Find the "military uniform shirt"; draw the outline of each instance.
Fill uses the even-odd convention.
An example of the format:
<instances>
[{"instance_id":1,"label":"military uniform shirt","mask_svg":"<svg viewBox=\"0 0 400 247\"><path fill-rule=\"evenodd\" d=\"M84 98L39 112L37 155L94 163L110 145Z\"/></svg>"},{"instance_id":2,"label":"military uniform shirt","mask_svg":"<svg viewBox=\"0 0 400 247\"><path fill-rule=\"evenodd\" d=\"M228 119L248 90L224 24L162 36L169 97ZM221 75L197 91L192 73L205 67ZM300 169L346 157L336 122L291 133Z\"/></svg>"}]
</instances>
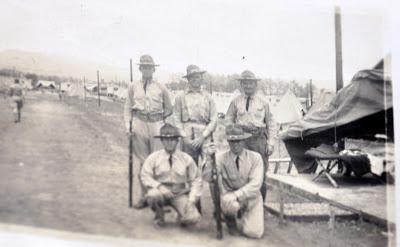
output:
<instances>
[{"instance_id":1,"label":"military uniform shirt","mask_svg":"<svg viewBox=\"0 0 400 247\"><path fill-rule=\"evenodd\" d=\"M195 201L201 194L201 179L200 172L191 156L177 149L172 155L172 168L169 162L170 154L163 149L150 154L144 163L141 172L141 178L142 182L146 187L155 188L162 184L186 184L190 187L189 200Z\"/></svg>"},{"instance_id":2,"label":"military uniform shirt","mask_svg":"<svg viewBox=\"0 0 400 247\"><path fill-rule=\"evenodd\" d=\"M203 90L197 91L187 90L187 91L178 95L175 100L174 109L174 113L175 125L179 128L183 136L188 136L188 133L185 133L183 126L184 122L192 122L203 123L208 126L202 132L203 137L208 137L212 131L214 131L217 125L217 113L215 104L210 94Z\"/></svg>"},{"instance_id":3,"label":"military uniform shirt","mask_svg":"<svg viewBox=\"0 0 400 247\"><path fill-rule=\"evenodd\" d=\"M247 95L242 94L234 98L229 107L225 117L227 123L233 124L237 124L241 125L246 126L265 127L268 122L269 114L269 107L267 103L257 94L250 96L249 108L246 112L246 107Z\"/></svg>"},{"instance_id":4,"label":"military uniform shirt","mask_svg":"<svg viewBox=\"0 0 400 247\"><path fill-rule=\"evenodd\" d=\"M236 158L238 157L229 150L221 153L217 153L216 158L217 168L220 174L219 179L222 195L228 192L234 192L239 201L245 201L249 199L253 199L261 195L260 190L263 180L264 174L263 161L261 155L256 152L244 149L239 158L239 170L236 166ZM211 167L212 169L209 159L203 173L204 178L209 182L211 179Z\"/></svg>"},{"instance_id":5,"label":"military uniform shirt","mask_svg":"<svg viewBox=\"0 0 400 247\"><path fill-rule=\"evenodd\" d=\"M144 89L144 82L140 81L142 82L136 83L131 83L128 88L126 100L124 110L124 115L125 123L128 128L129 122L132 116L131 114L132 110L147 115L161 115L165 118L172 114L172 106L168 92L166 88L162 85L157 82L153 81L146 85L146 92Z\"/></svg>"}]
</instances>

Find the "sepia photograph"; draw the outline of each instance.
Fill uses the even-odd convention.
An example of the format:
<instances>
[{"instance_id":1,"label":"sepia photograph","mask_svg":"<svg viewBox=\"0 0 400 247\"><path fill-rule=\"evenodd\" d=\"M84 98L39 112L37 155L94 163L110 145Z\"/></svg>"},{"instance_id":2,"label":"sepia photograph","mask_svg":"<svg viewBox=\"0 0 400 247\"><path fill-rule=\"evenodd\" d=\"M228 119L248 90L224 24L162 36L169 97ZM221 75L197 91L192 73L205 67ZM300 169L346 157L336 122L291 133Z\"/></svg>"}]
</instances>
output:
<instances>
[{"instance_id":1,"label":"sepia photograph","mask_svg":"<svg viewBox=\"0 0 400 247\"><path fill-rule=\"evenodd\" d=\"M0 246L71 246L109 247L116 246L308 246L322 247L347 246L396 246L396 195L394 110L395 91L392 87L393 9L380 1L295 1L191 0L115 1L93 0L51 1L1 0L0 24Z\"/></svg>"}]
</instances>

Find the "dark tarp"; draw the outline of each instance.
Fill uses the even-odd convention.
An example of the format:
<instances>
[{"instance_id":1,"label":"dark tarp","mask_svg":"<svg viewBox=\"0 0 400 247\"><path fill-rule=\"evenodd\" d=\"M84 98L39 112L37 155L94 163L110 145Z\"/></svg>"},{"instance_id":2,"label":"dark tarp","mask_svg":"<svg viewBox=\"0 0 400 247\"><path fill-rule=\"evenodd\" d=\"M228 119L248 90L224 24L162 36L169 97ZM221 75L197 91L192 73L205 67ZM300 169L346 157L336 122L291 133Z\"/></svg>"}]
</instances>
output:
<instances>
[{"instance_id":1,"label":"dark tarp","mask_svg":"<svg viewBox=\"0 0 400 247\"><path fill-rule=\"evenodd\" d=\"M391 80L387 78L384 80L383 70L364 70L357 73L353 78L351 83L339 91L335 97L327 104L316 110L311 112L302 119L294 123L285 131L280 135L297 169L301 173L310 173L315 171L316 167L312 159L304 156L305 151L312 147L316 147L323 143L328 144L332 144L337 140L346 137L358 139L374 139L374 135L387 133L390 140L393 140L393 122L392 89Z\"/></svg>"}]
</instances>

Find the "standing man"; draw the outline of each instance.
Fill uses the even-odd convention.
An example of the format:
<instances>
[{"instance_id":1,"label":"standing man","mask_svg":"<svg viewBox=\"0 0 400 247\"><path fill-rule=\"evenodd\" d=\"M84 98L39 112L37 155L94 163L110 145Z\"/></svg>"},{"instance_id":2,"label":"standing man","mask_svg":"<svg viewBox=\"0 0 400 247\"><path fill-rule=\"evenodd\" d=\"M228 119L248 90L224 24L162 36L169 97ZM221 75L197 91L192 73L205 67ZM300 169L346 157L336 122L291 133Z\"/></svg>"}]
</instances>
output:
<instances>
[{"instance_id":1,"label":"standing man","mask_svg":"<svg viewBox=\"0 0 400 247\"><path fill-rule=\"evenodd\" d=\"M200 70L198 66L194 65L189 65L187 68L187 73L183 78L188 79L188 88L176 97L174 107L174 116L175 124L179 129L183 137L182 146L182 150L190 155L194 159L197 164L199 164L199 159L204 153L203 146L210 141L209 138L211 134L215 129L217 124L217 113L215 104L210 94L202 89L203 80L202 75L207 71Z\"/></svg>"},{"instance_id":2,"label":"standing man","mask_svg":"<svg viewBox=\"0 0 400 247\"><path fill-rule=\"evenodd\" d=\"M148 190L146 196L147 202L156 214L155 223L161 226L164 226L164 206L171 206L178 212L178 220L182 226L190 225L198 222L200 218L200 214L195 205L201 194L201 180L200 171L191 156L181 151L176 148L179 140L180 134L177 128L168 123L161 127L160 135L154 137L159 138L164 148L153 153L147 158L141 171L141 180Z\"/></svg>"},{"instance_id":3,"label":"standing man","mask_svg":"<svg viewBox=\"0 0 400 247\"><path fill-rule=\"evenodd\" d=\"M183 137L182 144L182 150L190 155L196 163L197 165L201 164L204 156L204 144L209 143L210 141L210 136L217 126L217 113L215 104L210 94L202 89L203 79L202 75L206 72L195 65L189 65L187 68L187 74L182 77L188 79L188 88L176 97L174 107L174 118L175 124L179 129ZM200 200L197 205L198 209L201 211Z\"/></svg>"},{"instance_id":4,"label":"standing man","mask_svg":"<svg viewBox=\"0 0 400 247\"><path fill-rule=\"evenodd\" d=\"M9 94L13 102L14 107L13 111L14 115L14 122L16 123L21 121L21 110L23 106L24 100L24 95L22 85L21 87L19 79L15 79L14 82L15 83L11 86Z\"/></svg>"},{"instance_id":5,"label":"standing man","mask_svg":"<svg viewBox=\"0 0 400 247\"><path fill-rule=\"evenodd\" d=\"M238 79L243 92L242 94L233 99L229 107L225 118L228 124L236 124L242 128L244 132L251 134L251 137L244 141L245 148L259 153L263 160L265 174L268 170L268 131L270 115L269 110L269 105L260 96L256 94L257 88L257 83L260 79L256 78L253 72L245 70ZM264 173L263 183L261 189L261 193L264 200L266 196L266 186L265 175Z\"/></svg>"},{"instance_id":6,"label":"standing man","mask_svg":"<svg viewBox=\"0 0 400 247\"><path fill-rule=\"evenodd\" d=\"M226 129L226 136L230 149L216 154L216 164L219 175L219 181L221 200L221 208L230 234L235 234L237 230L244 235L251 238L261 238L264 232L264 218L263 199L261 195L260 189L263 183L264 166L262 158L259 153L244 148L246 141L250 137L251 139L251 134L245 132L238 126L229 125ZM211 182L212 159L208 156L203 174L204 179ZM210 144L206 151L210 155L215 152L215 144Z\"/></svg>"},{"instance_id":7,"label":"standing man","mask_svg":"<svg viewBox=\"0 0 400 247\"><path fill-rule=\"evenodd\" d=\"M157 66L154 62L152 57L148 55L140 56L139 69L142 74L142 80L137 83L131 83L128 88L126 100L124 108L124 120L127 133L130 135L129 130L130 121L132 121L132 137L133 145L133 149L136 159L134 170L135 177L134 180L134 188L139 189L139 196L133 197L139 201L133 206L137 209L141 209L147 206L144 196L145 193L144 188L139 178L139 174L144 161L148 155L162 148L161 142L153 137L158 133L166 118L172 114L172 106L167 89L159 83L153 80L153 75Z\"/></svg>"}]
</instances>

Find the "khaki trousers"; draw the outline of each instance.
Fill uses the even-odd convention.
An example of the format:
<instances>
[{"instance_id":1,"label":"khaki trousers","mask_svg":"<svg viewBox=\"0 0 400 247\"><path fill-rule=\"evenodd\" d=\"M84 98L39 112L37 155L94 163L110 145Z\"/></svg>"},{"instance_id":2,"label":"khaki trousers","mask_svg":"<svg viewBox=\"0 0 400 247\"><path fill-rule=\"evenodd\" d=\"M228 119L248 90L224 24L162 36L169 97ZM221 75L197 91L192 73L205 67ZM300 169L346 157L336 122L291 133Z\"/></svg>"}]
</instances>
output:
<instances>
[{"instance_id":1,"label":"khaki trousers","mask_svg":"<svg viewBox=\"0 0 400 247\"><path fill-rule=\"evenodd\" d=\"M154 138L155 135L158 135L161 127L164 124L163 121L151 122L147 122L134 117L133 120L133 134L132 138L133 150L133 163L134 161L133 170L134 175L133 182L133 199L135 203L142 199L143 201L146 191L145 187L142 183L139 176L144 162L147 157L152 153L163 148L162 144L159 138Z\"/></svg>"}]
</instances>

